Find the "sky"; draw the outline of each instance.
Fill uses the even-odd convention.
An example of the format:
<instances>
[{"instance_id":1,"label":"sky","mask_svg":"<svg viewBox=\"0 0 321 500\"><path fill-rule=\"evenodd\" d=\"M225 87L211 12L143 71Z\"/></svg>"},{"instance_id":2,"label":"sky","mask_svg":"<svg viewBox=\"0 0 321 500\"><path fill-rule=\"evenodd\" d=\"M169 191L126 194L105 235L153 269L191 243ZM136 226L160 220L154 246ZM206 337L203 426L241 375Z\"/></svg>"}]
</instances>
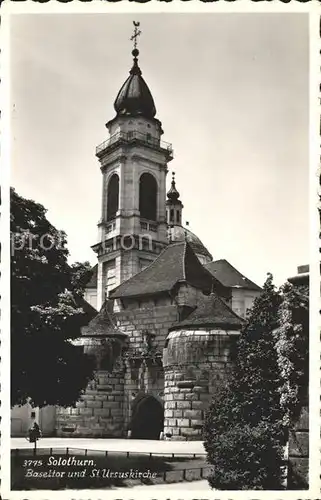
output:
<instances>
[{"instance_id":1,"label":"sky","mask_svg":"<svg viewBox=\"0 0 321 500\"><path fill-rule=\"evenodd\" d=\"M224 258L249 278L262 285L268 272L272 272L276 284L280 285L290 276L296 274L296 267L309 261L309 178L308 101L309 49L308 18L306 14L254 13L184 14L120 14L34 14L13 16L11 30L11 68L12 146L11 183L19 194L43 204L48 210L47 217L57 228L67 232L70 262L88 260L95 265L96 256L90 247L98 240L97 223L101 215L101 174L94 147L109 137L104 124L115 116L113 102L131 67L132 61L132 20L140 20L142 34L138 42L140 67L154 98L158 119L163 123L163 140L173 144L174 158L168 169L176 172L177 187L184 205L183 218L211 252L214 260Z\"/></svg>"}]
</instances>

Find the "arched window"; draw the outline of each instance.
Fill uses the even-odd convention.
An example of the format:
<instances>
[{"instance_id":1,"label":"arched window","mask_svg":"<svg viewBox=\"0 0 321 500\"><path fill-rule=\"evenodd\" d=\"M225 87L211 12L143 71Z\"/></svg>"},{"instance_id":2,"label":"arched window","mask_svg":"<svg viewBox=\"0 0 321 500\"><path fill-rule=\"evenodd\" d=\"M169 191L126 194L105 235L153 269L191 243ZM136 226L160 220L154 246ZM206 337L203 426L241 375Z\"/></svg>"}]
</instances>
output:
<instances>
[{"instance_id":1,"label":"arched window","mask_svg":"<svg viewBox=\"0 0 321 500\"><path fill-rule=\"evenodd\" d=\"M139 204L140 216L143 218L156 221L157 215L157 183L155 179L152 175L148 173L143 173L140 178L139 195Z\"/></svg>"},{"instance_id":2,"label":"arched window","mask_svg":"<svg viewBox=\"0 0 321 500\"><path fill-rule=\"evenodd\" d=\"M117 174L113 174L109 181L107 193L107 220L110 220L114 218L118 209L119 199L119 178Z\"/></svg>"}]
</instances>

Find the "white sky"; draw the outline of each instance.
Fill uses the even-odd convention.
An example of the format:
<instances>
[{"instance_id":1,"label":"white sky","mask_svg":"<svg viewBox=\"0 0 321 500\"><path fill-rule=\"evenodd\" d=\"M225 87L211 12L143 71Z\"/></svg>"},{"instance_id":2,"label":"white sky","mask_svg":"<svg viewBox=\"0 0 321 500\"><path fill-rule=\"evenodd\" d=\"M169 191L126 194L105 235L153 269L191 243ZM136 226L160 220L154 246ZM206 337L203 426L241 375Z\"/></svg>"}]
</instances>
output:
<instances>
[{"instance_id":1,"label":"white sky","mask_svg":"<svg viewBox=\"0 0 321 500\"><path fill-rule=\"evenodd\" d=\"M116 14L14 15L11 29L13 158L11 183L21 195L34 199L48 208L48 218L58 228L66 231L72 260L97 260L90 246L96 242L101 200L101 175L94 147L107 138L106 122L114 116L113 103L119 89L127 77L132 62L131 49L132 19L140 20L142 33L139 42L139 64L155 100L158 118L163 122L164 140L173 143L175 158L168 167L176 172L177 185L184 205L183 218L213 254L214 259L225 258L248 277L262 285L268 271L272 272L278 285L296 272L296 266L308 262L308 18L306 14L201 14Z\"/></svg>"}]
</instances>

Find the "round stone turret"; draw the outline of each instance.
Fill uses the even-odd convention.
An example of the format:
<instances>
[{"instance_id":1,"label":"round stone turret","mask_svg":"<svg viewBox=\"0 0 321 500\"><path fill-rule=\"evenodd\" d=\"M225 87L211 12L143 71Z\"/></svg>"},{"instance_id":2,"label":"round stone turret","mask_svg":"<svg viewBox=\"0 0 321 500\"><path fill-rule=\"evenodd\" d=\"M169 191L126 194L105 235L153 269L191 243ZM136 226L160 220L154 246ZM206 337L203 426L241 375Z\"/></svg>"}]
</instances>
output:
<instances>
[{"instance_id":1,"label":"round stone turret","mask_svg":"<svg viewBox=\"0 0 321 500\"><path fill-rule=\"evenodd\" d=\"M231 366L231 351L240 331L242 321L217 295L203 296L198 306L187 319L172 327L167 338L164 351L163 362L165 377L164 391L165 403L164 439L187 440L201 440L204 417L204 413L209 404L211 397L220 385L224 384Z\"/></svg>"},{"instance_id":2,"label":"round stone turret","mask_svg":"<svg viewBox=\"0 0 321 500\"><path fill-rule=\"evenodd\" d=\"M111 310L112 302L106 301L98 314L89 322L88 326L82 328L82 336L73 343L83 347L85 353L92 357L96 367L94 379L90 381L86 389L74 408L59 408L57 418L57 435L64 437L124 437L124 375L125 367L122 357L122 353L126 345L128 337L114 323Z\"/></svg>"}]
</instances>

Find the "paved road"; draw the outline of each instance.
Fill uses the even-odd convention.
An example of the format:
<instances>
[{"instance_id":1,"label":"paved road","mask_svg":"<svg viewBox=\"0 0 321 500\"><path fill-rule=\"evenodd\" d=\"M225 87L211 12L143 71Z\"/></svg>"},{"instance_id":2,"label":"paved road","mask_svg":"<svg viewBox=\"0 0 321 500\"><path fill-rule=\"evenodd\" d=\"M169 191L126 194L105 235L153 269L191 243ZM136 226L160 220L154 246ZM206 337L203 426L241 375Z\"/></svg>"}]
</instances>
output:
<instances>
[{"instance_id":1,"label":"paved road","mask_svg":"<svg viewBox=\"0 0 321 500\"><path fill-rule=\"evenodd\" d=\"M177 494L181 493L180 498L184 498L184 494L186 497L186 493L192 491L216 491L211 489L209 485L207 480L198 480L200 481L195 481L176 483L171 483L156 485L145 486L143 485L137 485L132 487L135 491L142 491L146 494L150 492L154 495L157 495L156 491L160 490L163 494L164 490L177 490ZM121 488L117 488L117 495L126 489ZM125 491L128 492L128 487Z\"/></svg>"},{"instance_id":2,"label":"paved road","mask_svg":"<svg viewBox=\"0 0 321 500\"><path fill-rule=\"evenodd\" d=\"M202 441L172 441L146 440L119 439L65 438L42 438L38 443L38 448L78 448L92 450L125 451L132 451L160 453L205 453ZM24 438L11 438L11 448L30 448L33 446Z\"/></svg>"}]
</instances>

